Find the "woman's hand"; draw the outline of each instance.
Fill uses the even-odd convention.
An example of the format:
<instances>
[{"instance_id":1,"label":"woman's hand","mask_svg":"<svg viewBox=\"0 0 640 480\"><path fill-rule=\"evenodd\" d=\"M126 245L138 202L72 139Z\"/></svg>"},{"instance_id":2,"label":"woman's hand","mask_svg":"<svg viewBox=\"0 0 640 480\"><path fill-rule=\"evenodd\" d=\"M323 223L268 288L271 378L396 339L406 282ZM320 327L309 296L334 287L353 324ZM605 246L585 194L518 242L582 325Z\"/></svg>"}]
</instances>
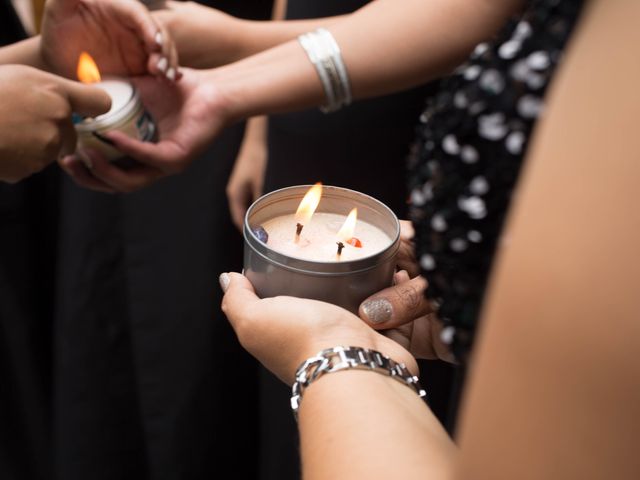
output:
<instances>
[{"instance_id":1,"label":"woman's hand","mask_svg":"<svg viewBox=\"0 0 640 480\"><path fill-rule=\"evenodd\" d=\"M235 226L242 232L244 217L249 206L261 195L263 186L265 169L267 162L267 117L255 117L248 121L243 141L231 175L227 185L226 190L231 217Z\"/></svg>"},{"instance_id":2,"label":"woman's hand","mask_svg":"<svg viewBox=\"0 0 640 480\"><path fill-rule=\"evenodd\" d=\"M293 384L295 371L303 361L324 349L336 346L357 346L377 350L398 362L405 363L412 373L417 374L417 364L409 352L392 340L383 336L363 323L358 317L339 307L323 302L284 296L264 299L258 299L250 282L242 275L235 273L221 274L220 282L225 294L222 307L243 346L267 368L289 385Z\"/></svg>"},{"instance_id":3,"label":"woman's hand","mask_svg":"<svg viewBox=\"0 0 640 480\"><path fill-rule=\"evenodd\" d=\"M75 151L77 138L71 118L72 112L90 116L95 116L109 110L111 101L107 93L95 87L86 86L27 66L9 65L0 67L0 95L3 99L0 103L0 180L15 182L40 170L63 155L67 155Z\"/></svg>"},{"instance_id":4,"label":"woman's hand","mask_svg":"<svg viewBox=\"0 0 640 480\"><path fill-rule=\"evenodd\" d=\"M227 122L227 116L224 99L220 96L214 82L202 80L203 73L194 70L184 69L184 78L175 85L149 76L132 79L140 93L143 103L156 123L159 138L157 143L139 141L117 131L105 134L120 151L138 161L133 167L124 169L108 161L95 152L87 151L85 162L77 155L63 159L61 165L74 179L78 184L91 189L104 191L131 192L151 184L160 178L182 172L190 163L217 135ZM91 167L89 172L85 165Z\"/></svg>"},{"instance_id":5,"label":"woman's hand","mask_svg":"<svg viewBox=\"0 0 640 480\"><path fill-rule=\"evenodd\" d=\"M397 273L394 278L395 285L371 296L360 305L359 316L375 330L383 330L386 335L394 340L412 353L416 358L427 359L438 359L454 363L454 356L450 353L448 345L441 340L442 324L437 318L434 307L424 294L428 285L427 281L421 276L411 279L408 273L404 270Z\"/></svg>"},{"instance_id":6,"label":"woman's hand","mask_svg":"<svg viewBox=\"0 0 640 480\"><path fill-rule=\"evenodd\" d=\"M136 1L128 0L50 0L46 3L42 26L41 53L45 63L52 71L69 78L76 78L76 66L81 52L86 51L94 58L102 73L129 76L142 75L148 73L174 80L179 77L177 52L171 37L165 28L154 20L144 5Z\"/></svg>"}]
</instances>

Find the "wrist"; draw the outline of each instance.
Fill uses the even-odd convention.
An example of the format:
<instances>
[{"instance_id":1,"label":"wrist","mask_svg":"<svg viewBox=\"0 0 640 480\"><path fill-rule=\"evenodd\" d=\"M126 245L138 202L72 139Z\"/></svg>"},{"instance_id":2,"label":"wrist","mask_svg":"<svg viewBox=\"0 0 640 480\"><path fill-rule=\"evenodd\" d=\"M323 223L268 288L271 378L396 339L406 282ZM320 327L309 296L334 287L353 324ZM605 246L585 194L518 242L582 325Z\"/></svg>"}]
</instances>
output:
<instances>
[{"instance_id":1,"label":"wrist","mask_svg":"<svg viewBox=\"0 0 640 480\"><path fill-rule=\"evenodd\" d=\"M426 392L422 387L417 376L407 368L403 362L399 362L384 353L374 349L346 345L344 346L336 346L322 350L306 360L296 369L295 381L292 387L291 404L294 416L297 418L298 411L303 397L308 388L318 381L323 381L324 377L334 373L357 370L374 373L381 376L386 376L401 385L411 390L421 398L426 396Z\"/></svg>"},{"instance_id":2,"label":"wrist","mask_svg":"<svg viewBox=\"0 0 640 480\"><path fill-rule=\"evenodd\" d=\"M172 2L170 9L153 12L154 18L165 26L175 41L182 65L187 67L204 69L217 67L237 61L245 56L247 38L250 34L250 21L240 19L214 9L199 5L192 2L181 3Z\"/></svg>"},{"instance_id":3,"label":"wrist","mask_svg":"<svg viewBox=\"0 0 640 480\"><path fill-rule=\"evenodd\" d=\"M313 66L296 40L292 41L238 62L210 71L209 80L217 84L222 94L227 100L231 119L238 120L257 115L279 113L314 107L324 102L324 91Z\"/></svg>"}]
</instances>

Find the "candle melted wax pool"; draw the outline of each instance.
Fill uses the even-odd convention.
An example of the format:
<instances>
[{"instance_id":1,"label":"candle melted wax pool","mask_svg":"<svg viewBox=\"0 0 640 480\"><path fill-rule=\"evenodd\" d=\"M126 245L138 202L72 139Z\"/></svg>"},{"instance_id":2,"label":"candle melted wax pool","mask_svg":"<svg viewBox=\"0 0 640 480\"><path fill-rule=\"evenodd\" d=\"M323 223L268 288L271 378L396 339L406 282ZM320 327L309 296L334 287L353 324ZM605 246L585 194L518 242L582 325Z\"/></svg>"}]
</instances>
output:
<instances>
[{"instance_id":1,"label":"candle melted wax pool","mask_svg":"<svg viewBox=\"0 0 640 480\"><path fill-rule=\"evenodd\" d=\"M295 236L297 222L294 214L279 216L264 222L262 227L267 235L267 245L274 250L289 256L306 260L322 262L328 262L349 261L367 257L378 253L388 247L393 240L379 228L364 221L358 220L354 234L360 241L361 247L356 247L346 242L341 255L337 255L337 242L346 240L338 238L337 234L345 220L345 215L330 213L316 212L309 223L305 225L298 241ZM263 241L259 234L254 232L256 236Z\"/></svg>"}]
</instances>

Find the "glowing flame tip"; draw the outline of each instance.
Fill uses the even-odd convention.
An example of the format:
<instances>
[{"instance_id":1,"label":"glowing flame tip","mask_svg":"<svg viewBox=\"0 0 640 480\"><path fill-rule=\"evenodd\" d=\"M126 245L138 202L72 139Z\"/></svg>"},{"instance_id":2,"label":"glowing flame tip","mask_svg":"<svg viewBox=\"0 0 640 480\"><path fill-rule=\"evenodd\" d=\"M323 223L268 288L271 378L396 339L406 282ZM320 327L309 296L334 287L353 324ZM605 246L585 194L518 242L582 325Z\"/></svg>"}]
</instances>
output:
<instances>
[{"instance_id":1,"label":"glowing flame tip","mask_svg":"<svg viewBox=\"0 0 640 480\"><path fill-rule=\"evenodd\" d=\"M295 218L298 223L305 225L309 222L311 218L318 206L322 195L322 183L318 182L306 193L298 207Z\"/></svg>"},{"instance_id":2,"label":"glowing flame tip","mask_svg":"<svg viewBox=\"0 0 640 480\"><path fill-rule=\"evenodd\" d=\"M338 238L347 243L353 238L357 222L357 215L358 211L357 208L353 208L349 214L343 225L337 234Z\"/></svg>"},{"instance_id":3,"label":"glowing flame tip","mask_svg":"<svg viewBox=\"0 0 640 480\"><path fill-rule=\"evenodd\" d=\"M99 70L93 58L86 52L82 52L79 58L77 69L77 76L79 80L83 83L93 83L100 82L101 78Z\"/></svg>"}]
</instances>

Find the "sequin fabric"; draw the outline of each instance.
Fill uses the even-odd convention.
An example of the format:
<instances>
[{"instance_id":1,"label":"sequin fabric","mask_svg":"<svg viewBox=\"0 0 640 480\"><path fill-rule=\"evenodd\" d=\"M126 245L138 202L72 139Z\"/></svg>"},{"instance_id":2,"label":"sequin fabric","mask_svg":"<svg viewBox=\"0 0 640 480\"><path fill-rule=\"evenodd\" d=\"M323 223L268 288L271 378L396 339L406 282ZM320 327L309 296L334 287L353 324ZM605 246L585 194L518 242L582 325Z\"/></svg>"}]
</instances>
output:
<instances>
[{"instance_id":1,"label":"sequin fabric","mask_svg":"<svg viewBox=\"0 0 640 480\"><path fill-rule=\"evenodd\" d=\"M417 139L409 158L410 213L417 232L418 259L429 285L426 295L437 303L439 317L445 324L441 339L450 344L454 354L464 362L470 349L495 250L533 128L544 109L544 96L582 8L583 0L538 0L532 2L492 41L478 45L467 62L441 82L439 93L429 100L420 120Z\"/></svg>"}]
</instances>

